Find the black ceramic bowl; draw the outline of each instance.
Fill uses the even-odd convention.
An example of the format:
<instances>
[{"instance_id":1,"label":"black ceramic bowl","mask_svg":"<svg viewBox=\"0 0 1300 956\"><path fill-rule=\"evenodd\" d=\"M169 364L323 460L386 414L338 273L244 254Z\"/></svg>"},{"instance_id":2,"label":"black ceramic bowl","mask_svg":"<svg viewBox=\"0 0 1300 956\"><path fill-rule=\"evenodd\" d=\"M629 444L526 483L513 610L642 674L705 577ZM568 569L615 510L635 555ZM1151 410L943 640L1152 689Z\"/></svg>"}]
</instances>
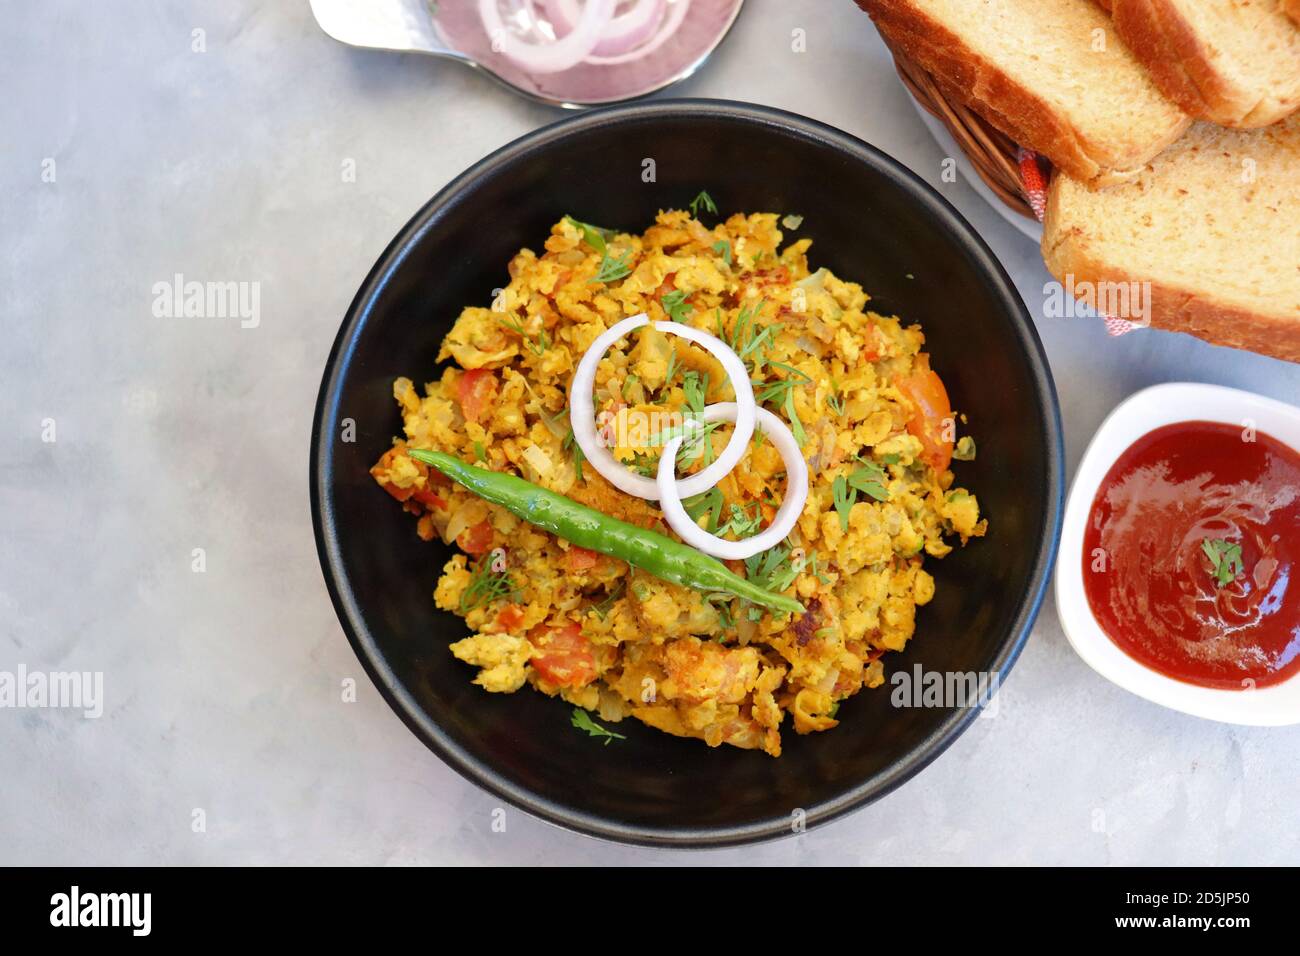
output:
<instances>
[{"instance_id":1,"label":"black ceramic bowl","mask_svg":"<svg viewBox=\"0 0 1300 956\"><path fill-rule=\"evenodd\" d=\"M1054 388L1039 340L1013 285L983 242L943 199L897 162L849 135L797 115L738 103L686 99L586 113L533 132L481 161L426 204L385 250L352 303L327 362L316 411L311 448L311 499L320 560L339 618L365 668L390 704L427 746L472 781L530 813L588 834L632 843L698 846L736 844L789 833L797 810L810 827L854 809L899 785L943 751L976 715L973 709L893 708L889 685L845 701L835 730L802 738L786 728L782 758L674 738L629 720L617 726L628 737L607 747L570 727L571 707L526 688L513 695L488 694L470 682L474 672L449 654L447 644L467 634L462 621L435 608L431 594L449 549L417 540L413 523L366 473L402 427L390 391L395 376L431 381L440 341L465 304L487 304L507 279L505 264L520 247L540 248L552 224L564 214L639 234L662 208L681 207L706 187L722 211L774 211L804 215L797 235L812 237L811 261L867 288L876 310L923 324L934 363L978 442L978 459L957 465L959 480L976 491L989 522L988 536L928 566L939 586L905 653L887 656L887 673L923 665L926 670L1007 672L1023 645L1040 605L1058 538L1063 479L1060 423ZM355 425L354 441L342 440L349 418Z\"/></svg>"}]
</instances>

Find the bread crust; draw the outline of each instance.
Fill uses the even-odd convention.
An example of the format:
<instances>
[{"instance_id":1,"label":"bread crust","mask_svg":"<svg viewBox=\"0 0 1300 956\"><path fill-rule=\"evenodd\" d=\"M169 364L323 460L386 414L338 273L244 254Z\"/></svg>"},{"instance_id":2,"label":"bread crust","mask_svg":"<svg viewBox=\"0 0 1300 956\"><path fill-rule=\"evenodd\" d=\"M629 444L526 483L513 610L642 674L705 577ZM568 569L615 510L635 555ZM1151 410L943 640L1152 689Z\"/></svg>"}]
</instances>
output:
<instances>
[{"instance_id":1,"label":"bread crust","mask_svg":"<svg viewBox=\"0 0 1300 956\"><path fill-rule=\"evenodd\" d=\"M1300 27L1300 0L1283 0L1283 9Z\"/></svg>"},{"instance_id":2,"label":"bread crust","mask_svg":"<svg viewBox=\"0 0 1300 956\"><path fill-rule=\"evenodd\" d=\"M1163 93L1190 115L1231 127L1251 128L1269 125L1282 119L1300 107L1300 97L1287 100L1264 96L1223 75L1212 61L1211 43L1192 26L1169 0L1109 0L1112 17L1118 35L1147 68Z\"/></svg>"},{"instance_id":3,"label":"bread crust","mask_svg":"<svg viewBox=\"0 0 1300 956\"><path fill-rule=\"evenodd\" d=\"M1191 334L1213 344L1242 349L1300 364L1300 317L1261 312L1216 298L1211 292L1174 285L1130 272L1124 265L1103 261L1089 249L1088 237L1081 227L1067 225L1062 221L1058 188L1049 192L1041 251L1048 269L1057 280L1065 283L1071 275L1076 283L1149 283L1149 304L1152 327Z\"/></svg>"},{"instance_id":4,"label":"bread crust","mask_svg":"<svg viewBox=\"0 0 1300 956\"><path fill-rule=\"evenodd\" d=\"M1142 150L1123 157L1110 157L1034 91L1013 79L996 64L972 50L944 24L903 0L856 0L860 7L870 15L887 43L929 71L945 95L964 103L1020 144L1036 151L1077 179L1099 186L1126 181L1136 175L1145 164L1183 134L1191 119L1176 124Z\"/></svg>"}]
</instances>

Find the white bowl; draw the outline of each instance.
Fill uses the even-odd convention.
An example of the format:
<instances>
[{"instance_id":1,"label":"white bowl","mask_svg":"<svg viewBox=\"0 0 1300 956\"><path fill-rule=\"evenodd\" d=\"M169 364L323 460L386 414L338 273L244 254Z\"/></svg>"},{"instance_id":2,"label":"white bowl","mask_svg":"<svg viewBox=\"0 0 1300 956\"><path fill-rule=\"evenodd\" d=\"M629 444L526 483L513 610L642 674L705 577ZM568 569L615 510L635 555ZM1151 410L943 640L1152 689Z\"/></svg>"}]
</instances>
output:
<instances>
[{"instance_id":1,"label":"white bowl","mask_svg":"<svg viewBox=\"0 0 1300 956\"><path fill-rule=\"evenodd\" d=\"M1201 687L1165 676L1130 657L1109 639L1092 613L1083 587L1083 539L1086 523L1099 486L1117 458L1139 438L1158 427L1185 421L1207 421L1243 425L1248 421L1258 430L1294 448L1300 448L1300 408L1241 390L1197 383L1172 383L1147 388L1126 399L1102 423L1081 460L1067 502L1055 580L1056 602L1062 626L1073 648L1090 667L1115 684L1150 701L1195 716L1233 724L1276 726L1300 723L1300 674L1270 687L1247 690L1226 690Z\"/></svg>"}]
</instances>

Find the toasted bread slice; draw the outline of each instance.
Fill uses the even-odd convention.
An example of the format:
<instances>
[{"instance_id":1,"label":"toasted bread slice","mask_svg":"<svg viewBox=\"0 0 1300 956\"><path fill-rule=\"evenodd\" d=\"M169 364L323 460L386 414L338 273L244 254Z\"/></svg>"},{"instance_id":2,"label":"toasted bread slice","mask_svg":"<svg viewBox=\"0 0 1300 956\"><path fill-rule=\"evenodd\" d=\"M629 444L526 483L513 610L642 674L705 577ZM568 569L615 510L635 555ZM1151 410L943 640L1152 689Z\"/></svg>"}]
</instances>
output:
<instances>
[{"instance_id":1,"label":"toasted bread slice","mask_svg":"<svg viewBox=\"0 0 1300 956\"><path fill-rule=\"evenodd\" d=\"M1149 320L1154 327L1191 333L1208 341L1300 362L1300 113L1276 125L1256 130L1232 130L1201 122L1148 166L1135 181L1097 191L1069 176L1056 174L1050 188L1042 249L1049 271L1068 287L1080 288L1080 283L1149 283Z\"/></svg>"},{"instance_id":2,"label":"toasted bread slice","mask_svg":"<svg viewBox=\"0 0 1300 956\"><path fill-rule=\"evenodd\" d=\"M1163 92L1191 115L1227 126L1254 127L1269 125L1300 109L1300 29L1283 8L1284 0L1108 0L1117 33L1147 67Z\"/></svg>"},{"instance_id":3,"label":"toasted bread slice","mask_svg":"<svg viewBox=\"0 0 1300 956\"><path fill-rule=\"evenodd\" d=\"M1149 75L1115 35L1108 15L1090 0L856 0L872 17L888 44L930 71L946 94L968 104L1020 144L1038 151L1077 179L1101 184L1129 178L1184 131L1190 120L1158 90Z\"/></svg>"}]
</instances>

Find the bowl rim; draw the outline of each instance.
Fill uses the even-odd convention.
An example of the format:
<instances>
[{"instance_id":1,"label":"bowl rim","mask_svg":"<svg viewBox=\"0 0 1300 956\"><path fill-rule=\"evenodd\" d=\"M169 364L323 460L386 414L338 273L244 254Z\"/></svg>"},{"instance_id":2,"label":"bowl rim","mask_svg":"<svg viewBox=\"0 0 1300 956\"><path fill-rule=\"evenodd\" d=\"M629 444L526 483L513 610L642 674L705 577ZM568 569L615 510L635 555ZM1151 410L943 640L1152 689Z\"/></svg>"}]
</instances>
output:
<instances>
[{"instance_id":1,"label":"bowl rim","mask_svg":"<svg viewBox=\"0 0 1300 956\"><path fill-rule=\"evenodd\" d=\"M1072 482L1064 517L1059 561L1055 575L1056 606L1062 629L1072 648L1091 669L1120 688L1163 707L1208 720L1248 726L1282 726L1300 723L1300 674L1268 687L1243 690L1204 687L1179 680L1152 669L1124 652L1107 635L1093 613L1084 590L1082 553L1084 528L1099 486L1120 456L1138 439L1166 425L1203 420L1241 426L1247 421L1276 440L1300 450L1300 408L1272 398L1225 386L1192 382L1172 382L1147 387L1127 397L1110 412L1098 428L1083 455Z\"/></svg>"},{"instance_id":2,"label":"bowl rim","mask_svg":"<svg viewBox=\"0 0 1300 956\"><path fill-rule=\"evenodd\" d=\"M737 826L660 828L636 825L584 812L512 783L491 766L456 744L422 709L401 684L365 626L340 556L333 497L334 442L321 441L324 434L334 434L340 417L339 388L376 298L414 245L460 202L468 187L531 152L595 129L659 119L678 119L755 124L818 143L887 177L941 228L945 227L984 273L1011 322L1014 334L1027 361L1047 440L1044 451L1048 487L1040 516L1045 532L1032 562L1030 578L1007 636L989 667L1003 683L1029 636L1047 590L1061 532L1064 498L1064 446L1059 404L1045 350L1018 290L988 245L947 200L897 160L855 136L811 118L770 107L719 99L675 98L598 109L562 119L528 133L487 155L445 185L403 226L372 267L349 306L326 362L314 412L310 446L309 490L315 540L325 582L340 623L361 664L390 707L429 749L465 778L522 811L556 826L600 839L640 846L710 848L748 844L793 834L788 814ZM905 757L839 795L806 809L805 830L832 821L889 793L936 759L975 720L980 708L955 709Z\"/></svg>"}]
</instances>

